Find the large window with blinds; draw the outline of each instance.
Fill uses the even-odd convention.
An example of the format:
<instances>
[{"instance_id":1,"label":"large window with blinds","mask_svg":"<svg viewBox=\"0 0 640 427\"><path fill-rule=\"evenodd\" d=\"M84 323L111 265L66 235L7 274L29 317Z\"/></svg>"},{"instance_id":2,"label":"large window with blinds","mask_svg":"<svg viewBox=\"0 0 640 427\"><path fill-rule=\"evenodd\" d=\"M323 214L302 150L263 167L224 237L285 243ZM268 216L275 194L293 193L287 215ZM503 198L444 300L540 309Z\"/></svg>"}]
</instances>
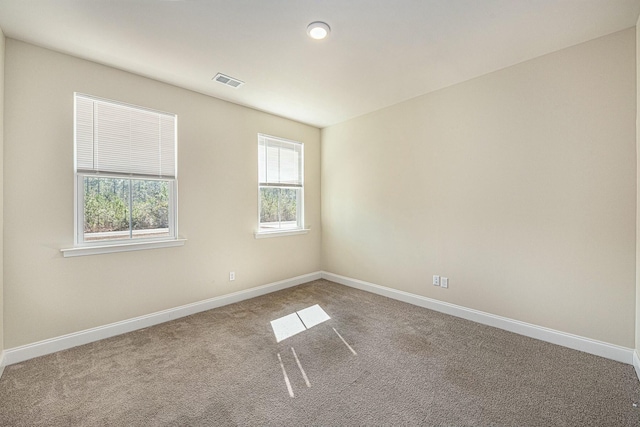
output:
<instances>
[{"instance_id":1,"label":"large window with blinds","mask_svg":"<svg viewBox=\"0 0 640 427\"><path fill-rule=\"evenodd\" d=\"M304 193L304 152L302 143L266 135L258 134L259 214L259 233L295 230L304 228L304 214L303 209Z\"/></svg>"},{"instance_id":2,"label":"large window with blinds","mask_svg":"<svg viewBox=\"0 0 640 427\"><path fill-rule=\"evenodd\" d=\"M177 160L177 119L176 115L98 98L76 93L74 126L76 193L76 245L116 244L128 241L146 241L175 239L177 235Z\"/></svg>"}]
</instances>

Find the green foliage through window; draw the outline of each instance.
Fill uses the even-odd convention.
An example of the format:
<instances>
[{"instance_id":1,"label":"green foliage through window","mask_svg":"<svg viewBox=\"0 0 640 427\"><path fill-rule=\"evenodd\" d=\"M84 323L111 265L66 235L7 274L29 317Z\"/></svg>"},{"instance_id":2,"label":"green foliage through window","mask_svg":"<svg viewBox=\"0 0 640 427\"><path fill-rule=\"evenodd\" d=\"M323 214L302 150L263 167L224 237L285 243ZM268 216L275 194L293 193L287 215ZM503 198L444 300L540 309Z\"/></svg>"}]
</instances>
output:
<instances>
[{"instance_id":1,"label":"green foliage through window","mask_svg":"<svg viewBox=\"0 0 640 427\"><path fill-rule=\"evenodd\" d=\"M297 201L300 193L300 189L264 187L260 187L260 225L264 228L295 228L297 225Z\"/></svg>"},{"instance_id":2,"label":"green foliage through window","mask_svg":"<svg viewBox=\"0 0 640 427\"><path fill-rule=\"evenodd\" d=\"M113 238L126 238L129 231L135 231L132 237L148 237L155 234L167 235L169 225L169 189L170 181L96 177L84 177L84 226L85 240L99 240ZM140 232L144 230L149 232Z\"/></svg>"}]
</instances>

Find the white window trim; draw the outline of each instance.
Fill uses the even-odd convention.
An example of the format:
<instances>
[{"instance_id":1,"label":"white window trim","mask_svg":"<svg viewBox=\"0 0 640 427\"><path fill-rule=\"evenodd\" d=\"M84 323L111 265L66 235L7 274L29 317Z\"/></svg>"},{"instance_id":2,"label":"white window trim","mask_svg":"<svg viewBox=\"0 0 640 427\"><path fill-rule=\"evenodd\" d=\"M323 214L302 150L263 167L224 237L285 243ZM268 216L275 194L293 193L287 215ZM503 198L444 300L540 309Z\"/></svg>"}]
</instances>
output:
<instances>
[{"instance_id":1,"label":"white window trim","mask_svg":"<svg viewBox=\"0 0 640 427\"><path fill-rule=\"evenodd\" d=\"M271 230L261 230L260 227L261 202L260 191L260 177L258 177L258 195L257 193L258 207L257 217L258 223L258 230L254 232L255 239L264 238L277 237L302 234L306 234L311 228L305 228L305 217L304 213L305 207L305 172L304 174L305 166L304 143L280 137L278 137L266 134L258 133L258 141L262 137L266 138L294 144L298 144L302 147L301 180L301 187L298 187L300 191L299 193L302 200L301 207L299 203L296 212L296 219L298 226L294 228Z\"/></svg>"},{"instance_id":2,"label":"white window trim","mask_svg":"<svg viewBox=\"0 0 640 427\"><path fill-rule=\"evenodd\" d=\"M136 179L153 180L156 178L144 177L133 177L125 175L111 174L97 174L76 172L76 177L74 189L75 195L74 199L75 209L75 247L104 246L125 246L129 243L134 242L143 242L166 241L174 240L178 238L177 201L177 179L157 179L169 182L169 204L171 208L169 210L169 236L156 238L146 238L137 240L127 239L112 240L113 244L103 241L90 241L88 242L83 240L84 232L84 177L100 177L122 179Z\"/></svg>"},{"instance_id":3,"label":"white window trim","mask_svg":"<svg viewBox=\"0 0 640 427\"><path fill-rule=\"evenodd\" d=\"M83 228L84 218L84 185L83 181L85 176L96 176L111 177L123 179L156 179L152 177L140 176L129 176L125 174L108 174L79 172L76 168L77 155L75 146L76 140L76 97L80 96L108 102L116 105L120 105L153 112L174 115L173 113L167 113L138 106L78 93L74 93L74 225L74 247L59 249L64 257L70 257L142 250L171 247L184 246L186 239L178 237L178 195L177 170L172 178L160 179L169 182L169 201L170 205L169 214L169 237L147 238L137 240L127 239L107 241L100 241L88 242L84 241L84 232ZM177 169L177 123L176 123L174 140L175 164Z\"/></svg>"},{"instance_id":4,"label":"white window trim","mask_svg":"<svg viewBox=\"0 0 640 427\"><path fill-rule=\"evenodd\" d=\"M85 246L69 248L65 248L60 250L65 258L72 257L122 252L172 247L182 246L186 243L186 239L182 238L175 239L170 239L153 241L127 242L120 241L117 243L99 246Z\"/></svg>"},{"instance_id":5,"label":"white window trim","mask_svg":"<svg viewBox=\"0 0 640 427\"><path fill-rule=\"evenodd\" d=\"M310 228L302 228L298 229L286 229L279 231L257 231L253 233L256 239L287 236L295 235L306 234L310 231Z\"/></svg>"}]
</instances>

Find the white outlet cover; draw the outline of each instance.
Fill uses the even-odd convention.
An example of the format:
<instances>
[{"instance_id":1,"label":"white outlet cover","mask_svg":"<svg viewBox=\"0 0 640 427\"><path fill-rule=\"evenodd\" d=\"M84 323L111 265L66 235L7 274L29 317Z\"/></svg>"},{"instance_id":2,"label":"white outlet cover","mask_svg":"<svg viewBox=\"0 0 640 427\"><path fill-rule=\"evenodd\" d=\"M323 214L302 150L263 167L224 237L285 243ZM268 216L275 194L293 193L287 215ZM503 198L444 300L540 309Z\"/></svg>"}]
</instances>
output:
<instances>
[{"instance_id":1,"label":"white outlet cover","mask_svg":"<svg viewBox=\"0 0 640 427\"><path fill-rule=\"evenodd\" d=\"M433 278L433 285L436 286L440 286L440 276L436 275L434 275Z\"/></svg>"},{"instance_id":2,"label":"white outlet cover","mask_svg":"<svg viewBox=\"0 0 640 427\"><path fill-rule=\"evenodd\" d=\"M441 287L444 288L448 288L448 278L444 277L442 277L441 280Z\"/></svg>"}]
</instances>

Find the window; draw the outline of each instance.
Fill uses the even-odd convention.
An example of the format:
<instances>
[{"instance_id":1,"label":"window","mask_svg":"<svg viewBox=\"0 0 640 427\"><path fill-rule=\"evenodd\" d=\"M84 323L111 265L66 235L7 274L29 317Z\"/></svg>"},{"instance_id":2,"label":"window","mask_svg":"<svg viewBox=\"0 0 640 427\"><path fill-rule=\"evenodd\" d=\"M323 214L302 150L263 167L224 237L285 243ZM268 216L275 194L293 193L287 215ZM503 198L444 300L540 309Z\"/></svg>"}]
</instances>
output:
<instances>
[{"instance_id":1,"label":"window","mask_svg":"<svg viewBox=\"0 0 640 427\"><path fill-rule=\"evenodd\" d=\"M151 110L75 93L75 160L76 192L76 246L115 244L175 239L177 235L176 217L177 213L176 149L177 119L176 115Z\"/></svg>"},{"instance_id":2,"label":"window","mask_svg":"<svg viewBox=\"0 0 640 427\"><path fill-rule=\"evenodd\" d=\"M287 140L270 136L259 134L258 139L259 205L259 233L279 232L295 230L302 230L304 226L303 202L304 198L303 172L304 156L302 143Z\"/></svg>"}]
</instances>

